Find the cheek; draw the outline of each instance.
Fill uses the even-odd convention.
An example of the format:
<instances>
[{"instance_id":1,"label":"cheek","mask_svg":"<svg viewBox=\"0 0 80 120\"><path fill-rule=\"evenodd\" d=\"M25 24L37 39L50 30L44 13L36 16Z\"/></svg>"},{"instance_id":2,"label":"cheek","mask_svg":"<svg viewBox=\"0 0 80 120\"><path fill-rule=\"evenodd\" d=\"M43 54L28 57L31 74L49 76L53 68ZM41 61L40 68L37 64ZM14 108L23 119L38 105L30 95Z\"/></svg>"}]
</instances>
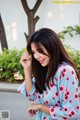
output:
<instances>
[{"instance_id":1,"label":"cheek","mask_svg":"<svg viewBox=\"0 0 80 120\"><path fill-rule=\"evenodd\" d=\"M45 59L48 64L49 64L50 61L48 56L46 56Z\"/></svg>"},{"instance_id":2,"label":"cheek","mask_svg":"<svg viewBox=\"0 0 80 120\"><path fill-rule=\"evenodd\" d=\"M47 59L48 65L51 61L51 60L49 56Z\"/></svg>"},{"instance_id":3,"label":"cheek","mask_svg":"<svg viewBox=\"0 0 80 120\"><path fill-rule=\"evenodd\" d=\"M49 64L50 61L49 56L47 60Z\"/></svg>"}]
</instances>

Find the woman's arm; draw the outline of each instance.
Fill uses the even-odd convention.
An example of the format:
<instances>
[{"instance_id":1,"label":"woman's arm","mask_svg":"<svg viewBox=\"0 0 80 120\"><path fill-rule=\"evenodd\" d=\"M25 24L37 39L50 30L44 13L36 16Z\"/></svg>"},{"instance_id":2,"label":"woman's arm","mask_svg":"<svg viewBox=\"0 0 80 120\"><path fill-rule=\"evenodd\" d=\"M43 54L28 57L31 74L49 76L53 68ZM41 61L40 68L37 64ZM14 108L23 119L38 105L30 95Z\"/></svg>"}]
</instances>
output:
<instances>
[{"instance_id":1,"label":"woman's arm","mask_svg":"<svg viewBox=\"0 0 80 120\"><path fill-rule=\"evenodd\" d=\"M32 88L32 84L31 73L31 56L28 52L24 52L22 55L20 62L23 67L24 71L25 79L25 87L28 94L30 93L28 92L30 92Z\"/></svg>"},{"instance_id":2,"label":"woman's arm","mask_svg":"<svg viewBox=\"0 0 80 120\"><path fill-rule=\"evenodd\" d=\"M28 52L24 52L22 55L20 62L23 67L24 70L25 80L18 88L18 92L22 93L25 97L26 95L30 101L34 101L36 98L36 93L35 84L33 80L35 79L33 77L32 79L31 68L31 56Z\"/></svg>"},{"instance_id":3,"label":"woman's arm","mask_svg":"<svg viewBox=\"0 0 80 120\"><path fill-rule=\"evenodd\" d=\"M24 68L25 80L25 86L27 93L28 94L29 94L32 88L33 84L32 85L32 80L30 71L28 71L25 69Z\"/></svg>"},{"instance_id":4,"label":"woman's arm","mask_svg":"<svg viewBox=\"0 0 80 120\"><path fill-rule=\"evenodd\" d=\"M41 111L47 114L50 114L50 107L48 106L47 105L34 103L35 104L31 104L31 105L28 109L28 111L30 115L34 115L37 111Z\"/></svg>"},{"instance_id":5,"label":"woman's arm","mask_svg":"<svg viewBox=\"0 0 80 120\"><path fill-rule=\"evenodd\" d=\"M40 104L40 110L46 113L46 114L50 114L50 107L46 105L42 104Z\"/></svg>"}]
</instances>

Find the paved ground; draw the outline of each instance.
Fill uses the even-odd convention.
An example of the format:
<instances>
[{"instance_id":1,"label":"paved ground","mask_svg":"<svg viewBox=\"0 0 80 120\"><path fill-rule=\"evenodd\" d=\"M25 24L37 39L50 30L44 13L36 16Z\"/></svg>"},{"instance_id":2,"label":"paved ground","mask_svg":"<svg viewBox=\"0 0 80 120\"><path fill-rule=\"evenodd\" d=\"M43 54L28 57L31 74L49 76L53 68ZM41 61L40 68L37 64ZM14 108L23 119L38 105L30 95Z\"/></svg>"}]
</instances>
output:
<instances>
[{"instance_id":1,"label":"paved ground","mask_svg":"<svg viewBox=\"0 0 80 120\"><path fill-rule=\"evenodd\" d=\"M0 82L0 91L2 91L9 92L7 91L13 92L17 92L17 89L20 84L13 83L15 84L11 83L4 83ZM80 92L80 86L79 88L79 94Z\"/></svg>"},{"instance_id":2,"label":"paved ground","mask_svg":"<svg viewBox=\"0 0 80 120\"><path fill-rule=\"evenodd\" d=\"M17 89L20 84L16 84L8 83L0 83L0 91L5 92L17 92Z\"/></svg>"},{"instance_id":3,"label":"paved ground","mask_svg":"<svg viewBox=\"0 0 80 120\"><path fill-rule=\"evenodd\" d=\"M20 84L16 84L8 83L0 83L0 91L5 92L18 92L17 89ZM80 86L79 88L79 97L80 95Z\"/></svg>"},{"instance_id":4,"label":"paved ground","mask_svg":"<svg viewBox=\"0 0 80 120\"><path fill-rule=\"evenodd\" d=\"M30 103L25 96L24 98L23 95L18 93L6 92L0 92L0 113L3 113L4 116L4 111L8 112L10 115L10 119L5 118L7 119L5 119L3 117L0 117L0 119L0 120L35 120L35 118L34 117L30 117L27 111L28 107L29 107ZM1 118L2 118L4 119L2 119Z\"/></svg>"}]
</instances>

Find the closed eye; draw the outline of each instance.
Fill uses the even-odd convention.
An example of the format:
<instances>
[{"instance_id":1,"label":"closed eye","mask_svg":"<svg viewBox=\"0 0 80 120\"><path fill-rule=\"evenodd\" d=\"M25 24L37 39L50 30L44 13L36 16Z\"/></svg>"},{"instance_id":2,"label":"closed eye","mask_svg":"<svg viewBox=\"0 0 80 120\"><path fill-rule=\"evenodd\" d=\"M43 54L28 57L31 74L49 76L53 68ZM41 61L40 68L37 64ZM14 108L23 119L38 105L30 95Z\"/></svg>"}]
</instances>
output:
<instances>
[{"instance_id":1,"label":"closed eye","mask_svg":"<svg viewBox=\"0 0 80 120\"><path fill-rule=\"evenodd\" d=\"M44 53L44 51L40 49L37 51L40 53Z\"/></svg>"},{"instance_id":2,"label":"closed eye","mask_svg":"<svg viewBox=\"0 0 80 120\"><path fill-rule=\"evenodd\" d=\"M45 52L41 49L37 49L37 52L42 53L43 53ZM34 54L36 52L32 51L31 50L31 54Z\"/></svg>"},{"instance_id":3,"label":"closed eye","mask_svg":"<svg viewBox=\"0 0 80 120\"><path fill-rule=\"evenodd\" d=\"M39 53L45 53L41 50L36 51ZM33 55L36 53L33 51L30 53Z\"/></svg>"},{"instance_id":4,"label":"closed eye","mask_svg":"<svg viewBox=\"0 0 80 120\"><path fill-rule=\"evenodd\" d=\"M47 56L48 56L43 49L38 49L38 52Z\"/></svg>"},{"instance_id":5,"label":"closed eye","mask_svg":"<svg viewBox=\"0 0 80 120\"><path fill-rule=\"evenodd\" d=\"M37 52L48 56L44 51L43 49L37 49ZM35 51L31 51L31 54L34 55L35 53Z\"/></svg>"}]
</instances>

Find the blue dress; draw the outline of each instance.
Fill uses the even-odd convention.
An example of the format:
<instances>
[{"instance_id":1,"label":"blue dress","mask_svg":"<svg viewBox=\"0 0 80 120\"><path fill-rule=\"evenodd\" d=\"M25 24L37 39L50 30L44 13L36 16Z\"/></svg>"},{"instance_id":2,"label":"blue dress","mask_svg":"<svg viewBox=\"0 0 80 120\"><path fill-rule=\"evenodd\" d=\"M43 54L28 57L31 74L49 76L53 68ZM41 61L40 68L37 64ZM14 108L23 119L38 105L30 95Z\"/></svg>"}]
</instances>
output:
<instances>
[{"instance_id":1,"label":"blue dress","mask_svg":"<svg viewBox=\"0 0 80 120\"><path fill-rule=\"evenodd\" d=\"M53 79L53 80L51 79L49 83L50 90L46 85L46 91L42 91L44 92L41 94L36 90L35 86L35 82L34 78L32 79L33 85L32 89L28 95L26 93L25 86L25 82L20 85L18 89L18 91L25 95L26 96L27 96L30 101L33 101L37 99L38 103L43 104L50 106L50 115L47 114L41 111L38 111L36 115L36 120L77 120L80 115L80 106L79 102L78 85L78 81L77 76L73 68L69 65L64 62L60 65L59 65L58 69ZM51 82L54 81L54 85L53 82Z\"/></svg>"}]
</instances>

